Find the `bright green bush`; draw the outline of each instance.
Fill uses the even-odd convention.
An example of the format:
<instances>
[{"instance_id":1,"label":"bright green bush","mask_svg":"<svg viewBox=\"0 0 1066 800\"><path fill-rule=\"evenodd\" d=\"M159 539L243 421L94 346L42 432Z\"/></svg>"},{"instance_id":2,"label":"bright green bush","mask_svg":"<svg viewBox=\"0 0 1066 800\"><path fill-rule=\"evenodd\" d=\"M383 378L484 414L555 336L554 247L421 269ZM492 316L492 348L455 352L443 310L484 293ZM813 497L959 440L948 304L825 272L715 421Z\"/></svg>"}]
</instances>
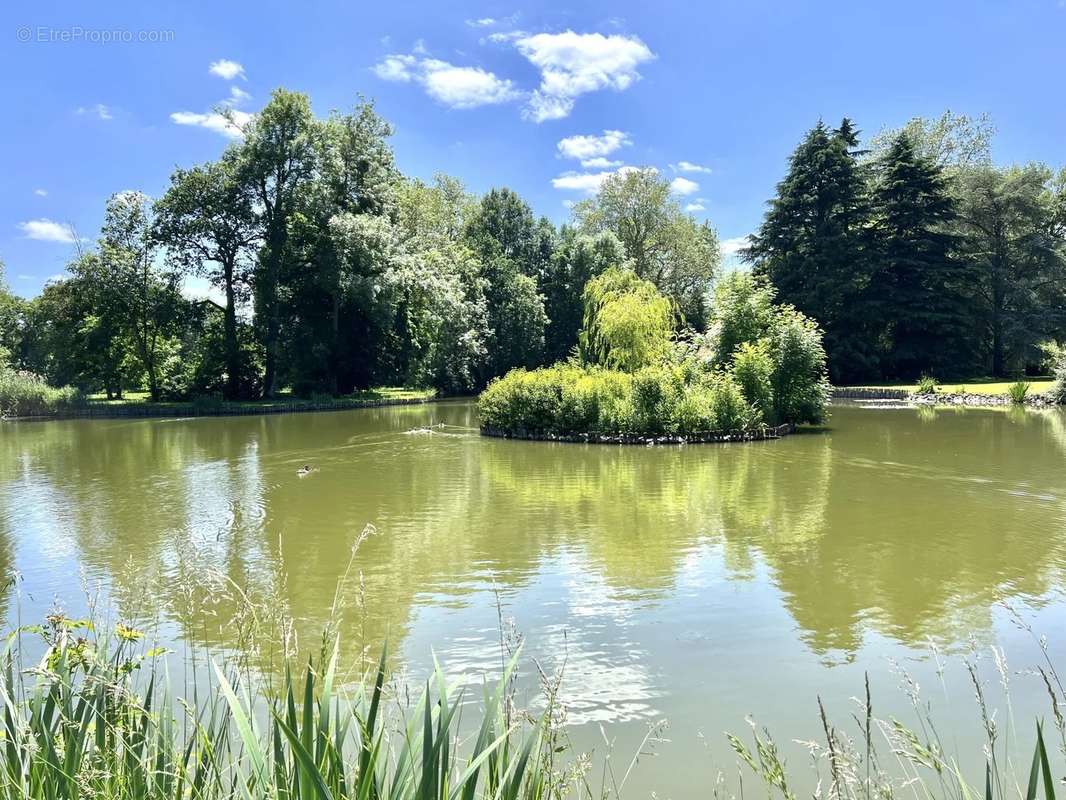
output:
<instances>
[{"instance_id":1,"label":"bright green bush","mask_svg":"<svg viewBox=\"0 0 1066 800\"><path fill-rule=\"evenodd\" d=\"M1013 404L1019 405L1024 404L1031 388L1031 383L1021 380L1009 385L1007 389L1008 396Z\"/></svg>"},{"instance_id":2,"label":"bright green bush","mask_svg":"<svg viewBox=\"0 0 1066 800\"><path fill-rule=\"evenodd\" d=\"M775 317L775 290L747 272L733 272L722 279L715 289L712 322L709 329L709 338L713 351L712 359L716 363L725 365L744 344L752 344L764 337L773 325Z\"/></svg>"},{"instance_id":3,"label":"bright green bush","mask_svg":"<svg viewBox=\"0 0 1066 800\"><path fill-rule=\"evenodd\" d=\"M74 387L52 387L40 376L31 372L17 371L7 367L0 367L0 417L37 416L49 416L74 409L84 404L84 396Z\"/></svg>"},{"instance_id":4,"label":"bright green bush","mask_svg":"<svg viewBox=\"0 0 1066 800\"><path fill-rule=\"evenodd\" d=\"M939 388L939 383L936 378L928 374L922 374L917 383L917 394L935 394Z\"/></svg>"},{"instance_id":5,"label":"bright green bush","mask_svg":"<svg viewBox=\"0 0 1066 800\"><path fill-rule=\"evenodd\" d=\"M816 323L791 307L779 308L769 335L769 344L774 363L773 386L774 419L779 422L819 424L824 421L827 415L830 390L827 377L826 355L822 342L822 332Z\"/></svg>"},{"instance_id":6,"label":"bright green bush","mask_svg":"<svg viewBox=\"0 0 1066 800\"><path fill-rule=\"evenodd\" d=\"M594 433L614 434L631 432L655 435L659 434L749 430L759 426L763 417L747 402L739 385L730 375L702 372L692 373L677 365L668 364L656 367L647 367L633 374L603 369L561 365L534 371L515 370L490 384L478 401L482 425L493 428L555 434Z\"/></svg>"},{"instance_id":7,"label":"bright green bush","mask_svg":"<svg viewBox=\"0 0 1066 800\"><path fill-rule=\"evenodd\" d=\"M622 269L612 269L590 282L585 294L586 312L580 347L582 363L571 362L533 371L515 370L490 384L480 398L479 409L484 427L533 433L659 434L744 431L779 422L818 423L825 419L829 394L822 334L816 324L791 307L773 305L773 291L748 275L732 276L718 292L712 333L706 338L690 332L673 335L674 312L671 302L657 293L653 285Z\"/></svg>"},{"instance_id":8,"label":"bright green bush","mask_svg":"<svg viewBox=\"0 0 1066 800\"><path fill-rule=\"evenodd\" d=\"M631 269L611 268L587 283L583 294L585 310L583 328L579 338L579 349L583 360L588 364L598 365L633 373L643 367L661 364L667 356L674 331L675 308L673 302L658 291L653 283L640 279Z\"/></svg>"},{"instance_id":9,"label":"bright green bush","mask_svg":"<svg viewBox=\"0 0 1066 800\"><path fill-rule=\"evenodd\" d=\"M765 423L776 423L773 388L774 384L775 365L770 341L764 339L757 342L744 342L737 349L733 357L732 373L748 405L754 409Z\"/></svg>"}]
</instances>

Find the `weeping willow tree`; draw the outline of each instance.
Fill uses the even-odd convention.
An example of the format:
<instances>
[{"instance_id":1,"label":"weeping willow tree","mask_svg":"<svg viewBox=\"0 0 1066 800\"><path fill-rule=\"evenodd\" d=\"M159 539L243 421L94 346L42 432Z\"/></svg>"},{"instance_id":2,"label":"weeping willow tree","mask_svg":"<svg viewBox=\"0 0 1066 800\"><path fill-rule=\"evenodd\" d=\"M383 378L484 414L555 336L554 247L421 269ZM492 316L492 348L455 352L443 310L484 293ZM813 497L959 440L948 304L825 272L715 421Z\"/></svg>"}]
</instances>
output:
<instances>
[{"instance_id":1,"label":"weeping willow tree","mask_svg":"<svg viewBox=\"0 0 1066 800\"><path fill-rule=\"evenodd\" d=\"M661 294L653 283L639 277L630 269L613 267L588 282L584 290L584 319L579 341L580 356L586 364L595 364L627 372L635 372L643 367L660 364L668 353L675 326L677 311L676 302Z\"/></svg>"}]
</instances>

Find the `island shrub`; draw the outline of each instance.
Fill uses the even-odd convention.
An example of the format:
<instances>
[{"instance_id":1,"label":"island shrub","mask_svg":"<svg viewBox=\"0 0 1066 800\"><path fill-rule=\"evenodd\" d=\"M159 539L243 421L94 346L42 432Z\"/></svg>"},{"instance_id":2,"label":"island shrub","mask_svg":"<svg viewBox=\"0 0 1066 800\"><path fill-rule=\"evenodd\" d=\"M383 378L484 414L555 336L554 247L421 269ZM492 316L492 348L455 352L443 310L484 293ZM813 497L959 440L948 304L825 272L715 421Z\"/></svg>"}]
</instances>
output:
<instances>
[{"instance_id":1,"label":"island shrub","mask_svg":"<svg viewBox=\"0 0 1066 800\"><path fill-rule=\"evenodd\" d=\"M825 418L828 395L825 353L817 325L790 306L775 306L773 290L745 273L728 277L718 289L711 327L707 334L676 333L677 314L672 302L630 271L614 267L591 281L584 292L585 314L577 355L568 362L536 370L516 369L489 384L478 402L483 427L529 435L626 434L650 435L743 432L783 423L819 423Z\"/></svg>"},{"instance_id":2,"label":"island shrub","mask_svg":"<svg viewBox=\"0 0 1066 800\"><path fill-rule=\"evenodd\" d=\"M1049 398L1054 402L1060 404L1066 404L1066 348L1051 344L1047 349L1051 365L1051 370L1054 381L1048 393Z\"/></svg>"},{"instance_id":3,"label":"island shrub","mask_svg":"<svg viewBox=\"0 0 1066 800\"><path fill-rule=\"evenodd\" d=\"M39 416L48 416L72 410L84 405L84 397L80 391L72 387L54 387L49 385L43 377L31 372L15 370L6 366L0 366L0 417Z\"/></svg>"}]
</instances>

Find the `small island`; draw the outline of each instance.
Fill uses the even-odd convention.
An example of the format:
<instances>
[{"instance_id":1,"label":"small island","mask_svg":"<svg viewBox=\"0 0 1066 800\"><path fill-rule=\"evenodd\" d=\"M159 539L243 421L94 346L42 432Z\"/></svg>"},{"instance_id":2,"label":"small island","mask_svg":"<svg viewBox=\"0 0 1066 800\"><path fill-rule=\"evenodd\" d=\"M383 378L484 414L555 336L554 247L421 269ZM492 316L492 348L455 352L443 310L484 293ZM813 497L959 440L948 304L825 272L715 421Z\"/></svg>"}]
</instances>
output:
<instances>
[{"instance_id":1,"label":"small island","mask_svg":"<svg viewBox=\"0 0 1066 800\"><path fill-rule=\"evenodd\" d=\"M781 437L798 425L824 422L830 392L821 330L817 324L789 305L777 304L774 288L748 273L734 273L717 285L710 322L702 333L686 326L675 302L624 264L613 266L587 283L583 295L584 315L577 348L567 361L537 369L516 369L488 384L478 402L482 435L548 441L630 444L732 442Z\"/></svg>"}]
</instances>

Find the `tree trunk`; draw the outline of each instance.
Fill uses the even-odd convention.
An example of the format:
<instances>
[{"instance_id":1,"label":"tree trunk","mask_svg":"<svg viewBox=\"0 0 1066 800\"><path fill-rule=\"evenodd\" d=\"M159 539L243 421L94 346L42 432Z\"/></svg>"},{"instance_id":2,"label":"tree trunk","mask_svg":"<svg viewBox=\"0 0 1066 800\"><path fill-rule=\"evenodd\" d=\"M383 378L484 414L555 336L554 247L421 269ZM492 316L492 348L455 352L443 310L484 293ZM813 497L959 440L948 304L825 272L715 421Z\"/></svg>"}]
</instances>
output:
<instances>
[{"instance_id":1,"label":"tree trunk","mask_svg":"<svg viewBox=\"0 0 1066 800\"><path fill-rule=\"evenodd\" d=\"M338 387L339 343L339 293L334 291L332 299L332 340L330 371L330 388L332 396L337 396L339 393Z\"/></svg>"},{"instance_id":2,"label":"tree trunk","mask_svg":"<svg viewBox=\"0 0 1066 800\"><path fill-rule=\"evenodd\" d=\"M224 395L227 400L235 400L239 398L240 392L240 353L237 338L234 281L234 268L232 262L224 264L224 272L226 299L226 305L224 313L224 327L227 379Z\"/></svg>"},{"instance_id":3,"label":"tree trunk","mask_svg":"<svg viewBox=\"0 0 1066 800\"><path fill-rule=\"evenodd\" d=\"M996 377L1004 377L1006 373L1006 359L1005 352L1003 312L1004 300L1004 292L996 276L992 289L992 319L991 323L992 331L992 375Z\"/></svg>"},{"instance_id":4,"label":"tree trunk","mask_svg":"<svg viewBox=\"0 0 1066 800\"><path fill-rule=\"evenodd\" d=\"M282 254L285 243L285 229L278 230L275 223L268 246L264 300L264 309L267 319L265 343L265 360L263 398L273 398L276 392L277 370L277 350L280 327L278 300L278 283Z\"/></svg>"}]
</instances>

